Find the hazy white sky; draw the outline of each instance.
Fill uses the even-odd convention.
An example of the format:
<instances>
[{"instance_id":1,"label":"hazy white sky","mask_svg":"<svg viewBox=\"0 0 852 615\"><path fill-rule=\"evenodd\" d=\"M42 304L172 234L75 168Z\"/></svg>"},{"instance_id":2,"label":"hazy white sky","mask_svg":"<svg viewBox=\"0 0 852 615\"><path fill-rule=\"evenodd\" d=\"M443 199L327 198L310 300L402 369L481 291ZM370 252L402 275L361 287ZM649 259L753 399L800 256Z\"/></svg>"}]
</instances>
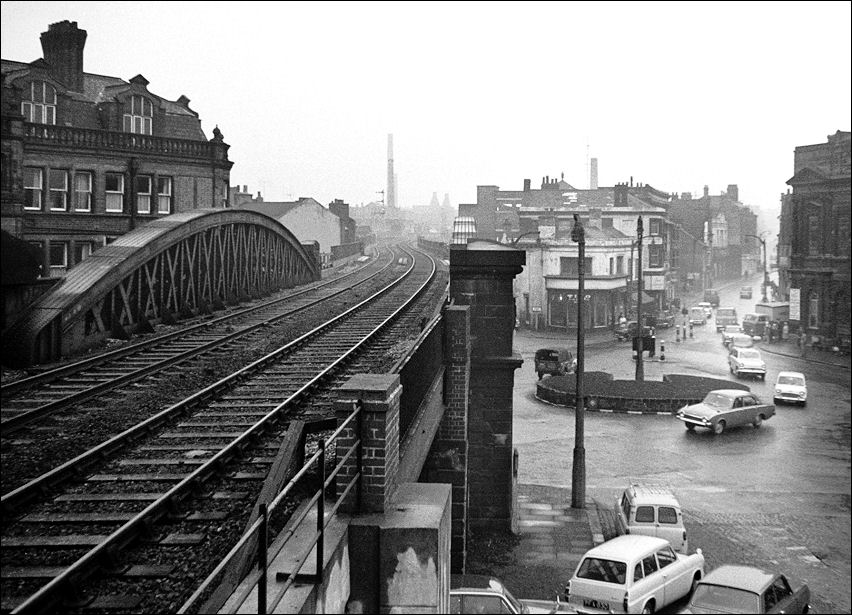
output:
<instances>
[{"instance_id":1,"label":"hazy white sky","mask_svg":"<svg viewBox=\"0 0 852 615\"><path fill-rule=\"evenodd\" d=\"M508 190L521 189L525 177L537 185L543 175L560 176L580 189L588 187L587 157L598 157L600 186L633 179L670 192L701 192L706 183L714 195L736 182L743 202L758 207L776 207L793 169L794 147L825 141L826 135L850 128L850 2L840 2L420 3L394 2L3 2L2 7L2 58L27 62L43 57L39 37L50 23L68 19L87 31L84 71L128 79L141 72L154 93L172 100L185 93L208 135L217 124L230 145L231 183L262 191L267 201L311 196L325 204L338 197L354 205L375 200L385 187L387 134L393 132L400 205L428 205L433 192L450 194L451 203L475 202L477 185L494 184Z\"/></svg>"}]
</instances>

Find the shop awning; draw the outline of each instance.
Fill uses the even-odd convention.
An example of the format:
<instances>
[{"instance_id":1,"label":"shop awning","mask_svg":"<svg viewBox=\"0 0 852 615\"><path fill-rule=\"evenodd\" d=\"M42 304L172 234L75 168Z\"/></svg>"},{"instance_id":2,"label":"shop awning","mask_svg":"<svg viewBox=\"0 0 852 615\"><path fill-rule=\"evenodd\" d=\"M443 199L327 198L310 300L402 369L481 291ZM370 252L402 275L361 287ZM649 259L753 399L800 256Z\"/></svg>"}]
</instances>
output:
<instances>
[{"instance_id":1,"label":"shop awning","mask_svg":"<svg viewBox=\"0 0 852 615\"><path fill-rule=\"evenodd\" d=\"M649 303L657 301L652 297L643 291L642 294L642 299L643 305ZM637 300L637 293L632 291L631 296L631 300L634 304Z\"/></svg>"}]
</instances>

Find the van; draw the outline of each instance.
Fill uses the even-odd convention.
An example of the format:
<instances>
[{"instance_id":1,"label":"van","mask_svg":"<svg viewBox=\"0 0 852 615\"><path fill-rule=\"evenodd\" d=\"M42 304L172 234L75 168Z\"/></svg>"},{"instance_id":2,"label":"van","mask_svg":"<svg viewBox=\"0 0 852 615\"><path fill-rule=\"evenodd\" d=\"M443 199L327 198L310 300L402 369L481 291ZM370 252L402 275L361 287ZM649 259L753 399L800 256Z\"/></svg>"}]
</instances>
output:
<instances>
[{"instance_id":1,"label":"van","mask_svg":"<svg viewBox=\"0 0 852 615\"><path fill-rule=\"evenodd\" d=\"M635 484L631 484L616 502L616 516L620 531L625 534L636 534L659 537L668 540L676 552L687 554L688 542L681 509L679 502L670 490L660 487Z\"/></svg>"},{"instance_id":2,"label":"van","mask_svg":"<svg viewBox=\"0 0 852 615\"><path fill-rule=\"evenodd\" d=\"M768 324L770 319L768 314L749 313L744 315L742 323L743 332L748 335L762 337L766 335Z\"/></svg>"},{"instance_id":3,"label":"van","mask_svg":"<svg viewBox=\"0 0 852 615\"><path fill-rule=\"evenodd\" d=\"M694 306L689 309L689 323L693 325L705 325L707 317L706 313L702 307Z\"/></svg>"},{"instance_id":4,"label":"van","mask_svg":"<svg viewBox=\"0 0 852 615\"><path fill-rule=\"evenodd\" d=\"M720 307L716 309L715 320L716 333L720 332L728 325L739 325L736 309L732 307Z\"/></svg>"}]
</instances>

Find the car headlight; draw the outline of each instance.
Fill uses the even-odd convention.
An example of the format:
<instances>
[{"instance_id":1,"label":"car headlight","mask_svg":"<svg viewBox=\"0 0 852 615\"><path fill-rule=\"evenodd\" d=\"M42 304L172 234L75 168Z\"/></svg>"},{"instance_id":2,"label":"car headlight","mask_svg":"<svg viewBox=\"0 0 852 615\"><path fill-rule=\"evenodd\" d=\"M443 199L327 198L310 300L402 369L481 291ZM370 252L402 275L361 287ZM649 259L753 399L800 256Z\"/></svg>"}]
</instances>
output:
<instances>
[{"instance_id":1,"label":"car headlight","mask_svg":"<svg viewBox=\"0 0 852 615\"><path fill-rule=\"evenodd\" d=\"M800 398L804 399L807 395L807 391L800 391L798 394Z\"/></svg>"},{"instance_id":2,"label":"car headlight","mask_svg":"<svg viewBox=\"0 0 852 615\"><path fill-rule=\"evenodd\" d=\"M779 388L775 388L775 395L779 395L783 393L782 392Z\"/></svg>"}]
</instances>

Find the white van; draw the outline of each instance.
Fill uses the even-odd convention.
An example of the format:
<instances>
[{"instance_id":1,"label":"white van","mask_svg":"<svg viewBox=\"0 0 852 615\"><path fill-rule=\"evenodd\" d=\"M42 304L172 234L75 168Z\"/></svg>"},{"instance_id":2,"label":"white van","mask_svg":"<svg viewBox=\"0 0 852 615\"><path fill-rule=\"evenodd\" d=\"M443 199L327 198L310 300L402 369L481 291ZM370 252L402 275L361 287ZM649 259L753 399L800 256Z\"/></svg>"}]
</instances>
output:
<instances>
[{"instance_id":1,"label":"white van","mask_svg":"<svg viewBox=\"0 0 852 615\"><path fill-rule=\"evenodd\" d=\"M675 551L685 554L688 552L688 542L680 505L673 493L665 488L635 484L631 484L622 494L616 504L616 513L620 531L625 534L636 534L659 537L668 540Z\"/></svg>"}]
</instances>

